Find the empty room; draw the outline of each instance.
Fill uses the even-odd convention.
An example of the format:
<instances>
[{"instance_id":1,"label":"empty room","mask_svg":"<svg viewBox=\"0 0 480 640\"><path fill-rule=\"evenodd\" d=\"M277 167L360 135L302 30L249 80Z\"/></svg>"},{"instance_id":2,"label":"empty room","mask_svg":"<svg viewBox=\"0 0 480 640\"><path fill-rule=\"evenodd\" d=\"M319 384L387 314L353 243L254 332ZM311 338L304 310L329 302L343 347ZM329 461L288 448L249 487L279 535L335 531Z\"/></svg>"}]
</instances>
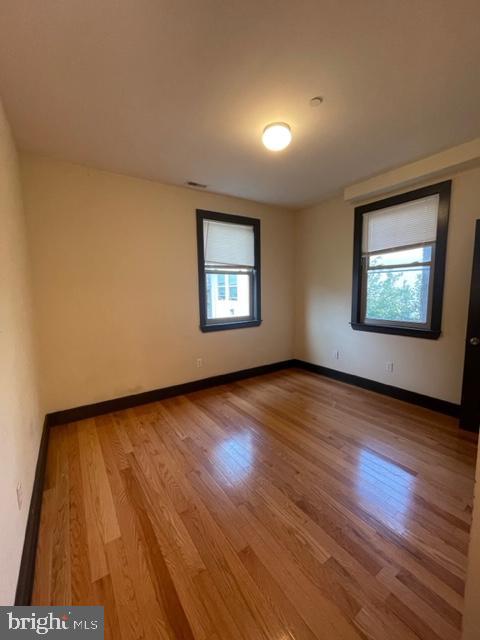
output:
<instances>
[{"instance_id":1,"label":"empty room","mask_svg":"<svg viewBox=\"0 0 480 640\"><path fill-rule=\"evenodd\" d=\"M480 469L476 448L480 422L480 5L478 0L404 0L0 0L0 638L68 637L123 640L480 640Z\"/></svg>"}]
</instances>

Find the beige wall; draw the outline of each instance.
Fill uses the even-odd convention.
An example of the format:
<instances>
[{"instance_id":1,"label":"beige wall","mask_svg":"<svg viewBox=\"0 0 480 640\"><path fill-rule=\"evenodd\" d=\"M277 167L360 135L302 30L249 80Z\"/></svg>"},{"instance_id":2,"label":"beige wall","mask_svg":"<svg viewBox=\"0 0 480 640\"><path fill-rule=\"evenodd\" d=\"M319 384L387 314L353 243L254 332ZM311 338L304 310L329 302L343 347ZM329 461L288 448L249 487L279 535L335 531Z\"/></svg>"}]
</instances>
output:
<instances>
[{"instance_id":1,"label":"beige wall","mask_svg":"<svg viewBox=\"0 0 480 640\"><path fill-rule=\"evenodd\" d=\"M480 525L480 454L477 459L476 479L474 501L473 521L470 533L470 539L468 565L468 572L465 599L465 603L463 623L463 640L479 640L480 636Z\"/></svg>"},{"instance_id":2,"label":"beige wall","mask_svg":"<svg viewBox=\"0 0 480 640\"><path fill-rule=\"evenodd\" d=\"M298 213L296 229L296 319L295 356L314 363L453 402L460 402L464 349L464 345L473 251L474 221L480 217L480 169L476 168L454 176L453 181L442 326L443 334L437 341L390 335L353 331L349 325L351 310L352 280L353 206L338 197ZM386 373L386 361L394 361L394 373ZM340 359L336 360L333 353L340 350Z\"/></svg>"},{"instance_id":3,"label":"beige wall","mask_svg":"<svg viewBox=\"0 0 480 640\"><path fill-rule=\"evenodd\" d=\"M474 220L480 216L480 168L454 175L448 249L442 337L434 341L352 331L350 325L353 207L338 197L296 214L257 203L145 181L24 154L21 164L33 267L42 372L42 389L48 412L292 357L294 322L291 300L296 297L295 357L454 402L460 399L465 330L473 243ZM204 334L198 330L198 313L194 211L196 207L262 217L262 271L263 325L259 328ZM292 241L296 229L296 291L294 297ZM386 373L386 361L394 361L394 373ZM205 360L202 369L195 367L198 356ZM340 360L333 358L338 348Z\"/></svg>"},{"instance_id":4,"label":"beige wall","mask_svg":"<svg viewBox=\"0 0 480 640\"><path fill-rule=\"evenodd\" d=\"M285 210L252 202L122 176L32 156L23 156L21 165L32 259L36 310L40 340L41 383L47 411L53 411L291 358L293 349L293 214ZM203 334L199 329L195 208L243 214L261 218L262 250L262 326ZM204 367L197 369L195 360L203 357Z\"/></svg>"},{"instance_id":5,"label":"beige wall","mask_svg":"<svg viewBox=\"0 0 480 640\"><path fill-rule=\"evenodd\" d=\"M0 443L0 469L1 473L0 492L1 515L0 534L0 605L7 605L13 602L17 580L42 424L36 388L34 347L26 245L26 237L16 152L7 122L0 102ZM23 505L20 511L17 506L16 489L19 482L22 486Z\"/></svg>"}]
</instances>

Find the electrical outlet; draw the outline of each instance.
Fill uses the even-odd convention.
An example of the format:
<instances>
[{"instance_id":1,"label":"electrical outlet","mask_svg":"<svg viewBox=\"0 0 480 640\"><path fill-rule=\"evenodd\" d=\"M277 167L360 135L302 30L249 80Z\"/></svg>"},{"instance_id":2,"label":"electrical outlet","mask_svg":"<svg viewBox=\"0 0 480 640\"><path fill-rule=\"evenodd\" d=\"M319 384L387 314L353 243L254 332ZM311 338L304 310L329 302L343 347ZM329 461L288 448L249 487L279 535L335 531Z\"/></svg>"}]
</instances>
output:
<instances>
[{"instance_id":1,"label":"electrical outlet","mask_svg":"<svg viewBox=\"0 0 480 640\"><path fill-rule=\"evenodd\" d=\"M203 358L197 358L196 363L197 368L201 368L203 365Z\"/></svg>"},{"instance_id":2,"label":"electrical outlet","mask_svg":"<svg viewBox=\"0 0 480 640\"><path fill-rule=\"evenodd\" d=\"M23 499L23 491L22 484L18 483L16 488L16 492L18 509L19 511L22 509Z\"/></svg>"},{"instance_id":3,"label":"electrical outlet","mask_svg":"<svg viewBox=\"0 0 480 640\"><path fill-rule=\"evenodd\" d=\"M333 355L334 357L334 359L339 360L340 356L340 353L338 349L336 350L335 350Z\"/></svg>"},{"instance_id":4,"label":"electrical outlet","mask_svg":"<svg viewBox=\"0 0 480 640\"><path fill-rule=\"evenodd\" d=\"M393 373L394 367L394 363L392 362L387 362L386 365L386 371L390 373Z\"/></svg>"}]
</instances>

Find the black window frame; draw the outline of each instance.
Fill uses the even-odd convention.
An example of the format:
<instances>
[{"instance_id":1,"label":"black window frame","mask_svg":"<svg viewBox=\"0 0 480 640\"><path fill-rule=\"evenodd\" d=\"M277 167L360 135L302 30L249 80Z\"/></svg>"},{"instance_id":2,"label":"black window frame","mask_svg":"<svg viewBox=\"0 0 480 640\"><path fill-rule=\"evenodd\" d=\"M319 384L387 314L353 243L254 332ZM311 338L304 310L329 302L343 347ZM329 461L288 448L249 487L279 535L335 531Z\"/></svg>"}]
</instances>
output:
<instances>
[{"instance_id":1,"label":"black window frame","mask_svg":"<svg viewBox=\"0 0 480 640\"><path fill-rule=\"evenodd\" d=\"M197 233L198 281L200 321L200 331L209 332L241 328L255 327L260 325L262 321L261 316L261 260L260 237L260 219L234 214L229 214L199 209L196 210ZM212 321L207 319L206 275L204 252L204 220L210 220L253 227L254 237L254 265L251 278L251 306L252 314L246 319L223 321Z\"/></svg>"},{"instance_id":2,"label":"black window frame","mask_svg":"<svg viewBox=\"0 0 480 640\"><path fill-rule=\"evenodd\" d=\"M445 273L450 202L452 181L448 180L438 183L372 202L355 208L354 229L352 301L351 327L355 330L430 339L438 339L441 334L441 329ZM364 269L362 257L363 217L366 213L405 203L433 195L439 195L437 230L435 245L435 258L431 274L433 278L431 299L430 326L425 329L406 324L377 324L371 321L365 322L362 318L362 301L364 282L363 273Z\"/></svg>"}]
</instances>

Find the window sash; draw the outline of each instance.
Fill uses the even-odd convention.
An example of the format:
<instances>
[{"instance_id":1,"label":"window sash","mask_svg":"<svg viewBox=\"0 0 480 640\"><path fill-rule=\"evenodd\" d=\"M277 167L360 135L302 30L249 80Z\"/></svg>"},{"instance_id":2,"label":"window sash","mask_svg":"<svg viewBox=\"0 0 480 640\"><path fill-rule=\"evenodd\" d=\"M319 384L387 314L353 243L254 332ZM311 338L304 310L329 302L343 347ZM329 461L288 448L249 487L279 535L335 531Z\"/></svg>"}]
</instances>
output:
<instances>
[{"instance_id":1,"label":"window sash","mask_svg":"<svg viewBox=\"0 0 480 640\"><path fill-rule=\"evenodd\" d=\"M396 253L409 250L422 248L426 247L430 247L435 244L435 240L428 242L423 242L414 244L404 245L387 249L383 249L369 252L365 251L362 252L362 257L374 257L378 255L386 255L392 253ZM404 264L407 264L406 260Z\"/></svg>"},{"instance_id":2,"label":"window sash","mask_svg":"<svg viewBox=\"0 0 480 640\"><path fill-rule=\"evenodd\" d=\"M205 323L209 325L242 322L252 321L255 319L254 312L254 303L255 269L251 268L233 269L229 266L228 268L210 267L205 266L204 276L205 278L205 308L208 309L208 292L207 279L209 274L224 275L226 283L229 275L247 275L249 278L249 314L240 316L225 316L217 318L205 318ZM224 284L224 288L230 290L230 285ZM226 300L230 298L226 297L221 300ZM238 299L238 290L237 292L237 301Z\"/></svg>"},{"instance_id":3,"label":"window sash","mask_svg":"<svg viewBox=\"0 0 480 640\"><path fill-rule=\"evenodd\" d=\"M369 258L373 255L388 253L385 251L376 251L362 256L361 271L361 321L366 324L371 325L424 329L430 329L432 320L433 292L435 268L435 254L436 242L412 245L408 245L401 248L394 248L389 252L399 251L403 249L410 249L417 248L421 246L427 246L431 247L431 260L424 262L408 262L392 265L369 266ZM426 322L422 322L406 321L397 319L393 320L377 318L370 318L367 316L368 272L382 271L386 272L404 270L408 270L415 267L428 268L429 275Z\"/></svg>"},{"instance_id":4,"label":"window sash","mask_svg":"<svg viewBox=\"0 0 480 640\"><path fill-rule=\"evenodd\" d=\"M367 270L387 270L397 268L402 268L406 269L410 267L421 266L433 266L434 258L435 242L428 243L422 243L395 248L387 250L381 250L362 254L362 268L364 268L364 260ZM417 261L405 261L392 264L384 264L374 265L370 264L370 259L376 257L374 256L383 255L416 249L422 249L425 248L431 248L431 257L429 260Z\"/></svg>"},{"instance_id":5,"label":"window sash","mask_svg":"<svg viewBox=\"0 0 480 640\"><path fill-rule=\"evenodd\" d=\"M255 267L241 266L223 265L211 264L205 263L204 269L206 273L215 273L219 275L239 275L250 272L255 271Z\"/></svg>"}]
</instances>

